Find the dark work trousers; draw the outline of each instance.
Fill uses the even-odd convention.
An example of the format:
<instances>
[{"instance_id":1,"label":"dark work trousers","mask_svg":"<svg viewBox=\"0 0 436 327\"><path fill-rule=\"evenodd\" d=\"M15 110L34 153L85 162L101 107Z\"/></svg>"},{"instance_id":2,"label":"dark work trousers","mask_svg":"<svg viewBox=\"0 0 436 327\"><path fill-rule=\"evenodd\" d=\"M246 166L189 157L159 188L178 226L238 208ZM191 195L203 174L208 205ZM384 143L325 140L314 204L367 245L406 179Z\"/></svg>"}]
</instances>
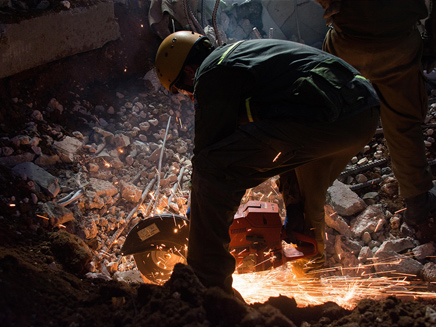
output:
<instances>
[{"instance_id":1,"label":"dark work trousers","mask_svg":"<svg viewBox=\"0 0 436 327\"><path fill-rule=\"evenodd\" d=\"M325 231L324 210L325 198L327 189L339 175L351 158L367 144L373 135L379 121L379 108L372 108L346 119L330 123L302 124L287 118L279 120L266 120L241 125L236 132L219 142L199 152L193 160L190 230L189 236L188 263L206 287L218 286L232 294L232 275L235 269L235 260L228 250L230 241L229 230L246 189L254 187L271 177L295 170L304 207L306 217L314 229L321 253L324 251L324 239Z\"/></svg>"},{"instance_id":2,"label":"dark work trousers","mask_svg":"<svg viewBox=\"0 0 436 327\"><path fill-rule=\"evenodd\" d=\"M424 121L427 111L427 97L424 78L421 65L422 41L420 34L412 25L396 34L392 34L388 37L381 36L384 30L389 30L390 26L384 26L385 20L381 19L377 25L377 33L371 34L363 34L363 37L357 37L340 28L343 24L354 31L364 30L368 27L366 22L359 23L358 15L362 15L365 8L369 11L368 16L378 11L374 8L366 8L368 1L349 1L350 6L343 6L340 14L335 15L338 21L334 28L328 31L324 44L324 50L343 59L353 66L372 82L380 98L381 106L381 120L391 159L393 171L399 183L401 197L410 198L426 192L432 188L432 173L425 154L424 136L421 125ZM392 14L385 12L385 17ZM361 7L355 7L359 2Z\"/></svg>"}]
</instances>

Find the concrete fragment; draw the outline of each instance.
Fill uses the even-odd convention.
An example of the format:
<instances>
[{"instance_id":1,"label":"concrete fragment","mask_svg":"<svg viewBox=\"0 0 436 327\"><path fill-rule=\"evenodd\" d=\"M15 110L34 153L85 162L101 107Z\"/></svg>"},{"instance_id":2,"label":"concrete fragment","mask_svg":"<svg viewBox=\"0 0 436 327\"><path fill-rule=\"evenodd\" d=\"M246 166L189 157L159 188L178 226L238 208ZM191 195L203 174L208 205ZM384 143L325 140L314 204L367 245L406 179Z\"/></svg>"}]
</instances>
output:
<instances>
[{"instance_id":1,"label":"concrete fragment","mask_svg":"<svg viewBox=\"0 0 436 327\"><path fill-rule=\"evenodd\" d=\"M85 236L85 239L94 239L98 234L98 228L95 220L92 214L91 216L82 217L80 220L79 225L81 228Z\"/></svg>"},{"instance_id":2,"label":"concrete fragment","mask_svg":"<svg viewBox=\"0 0 436 327\"><path fill-rule=\"evenodd\" d=\"M37 184L45 191L53 197L56 197L60 190L60 185L59 187L58 179L40 167L31 162L27 162L16 165L12 170L17 174L21 176L25 176Z\"/></svg>"},{"instance_id":3,"label":"concrete fragment","mask_svg":"<svg viewBox=\"0 0 436 327\"><path fill-rule=\"evenodd\" d=\"M66 223L75 219L73 213L68 209L56 203L49 201L50 202L41 203L38 207L38 212L43 216L50 219L50 224L55 227Z\"/></svg>"},{"instance_id":4,"label":"concrete fragment","mask_svg":"<svg viewBox=\"0 0 436 327\"><path fill-rule=\"evenodd\" d=\"M413 251L414 257L418 260L422 260L428 257L433 256L436 254L436 248L435 244L431 242L432 243L426 243L417 247L413 248L412 253Z\"/></svg>"},{"instance_id":5,"label":"concrete fragment","mask_svg":"<svg viewBox=\"0 0 436 327\"><path fill-rule=\"evenodd\" d=\"M134 203L138 203L141 199L142 191L132 184L124 181L120 181L121 191L121 197L128 202Z\"/></svg>"},{"instance_id":6,"label":"concrete fragment","mask_svg":"<svg viewBox=\"0 0 436 327\"><path fill-rule=\"evenodd\" d=\"M425 264L422 270L422 276L425 281L432 282L436 282L436 264L431 262Z\"/></svg>"},{"instance_id":7,"label":"concrete fragment","mask_svg":"<svg viewBox=\"0 0 436 327\"><path fill-rule=\"evenodd\" d=\"M419 262L407 256L397 253L393 251L382 251L374 255L376 264L374 269L378 272L391 272L407 274L414 275L419 275L424 266Z\"/></svg>"},{"instance_id":8,"label":"concrete fragment","mask_svg":"<svg viewBox=\"0 0 436 327\"><path fill-rule=\"evenodd\" d=\"M363 200L354 192L350 190L348 186L341 182L337 180L335 180L332 186L328 188L327 193L327 201L339 215L344 216L350 216L358 213L365 209L367 206Z\"/></svg>"},{"instance_id":9,"label":"concrete fragment","mask_svg":"<svg viewBox=\"0 0 436 327\"><path fill-rule=\"evenodd\" d=\"M82 146L83 145L82 141L76 138L68 136L67 136L61 141L55 141L53 145L54 146L63 162L73 162L74 160L74 156L77 152Z\"/></svg>"},{"instance_id":10,"label":"concrete fragment","mask_svg":"<svg viewBox=\"0 0 436 327\"><path fill-rule=\"evenodd\" d=\"M124 148L130 145L130 138L127 136L123 134L116 134L114 138L114 142L117 147L120 148Z\"/></svg>"},{"instance_id":11,"label":"concrete fragment","mask_svg":"<svg viewBox=\"0 0 436 327\"><path fill-rule=\"evenodd\" d=\"M29 19L13 24L3 24L1 33L2 39L0 46L0 79L49 62L101 47L108 42L118 39L120 35L119 27L115 18L113 2L100 2L93 6L77 8L56 12L51 12L47 14Z\"/></svg>"},{"instance_id":12,"label":"concrete fragment","mask_svg":"<svg viewBox=\"0 0 436 327\"><path fill-rule=\"evenodd\" d=\"M369 259L373 257L373 253L371 249L367 246L363 247L362 247L360 252L358 256L358 260L363 263L365 263Z\"/></svg>"},{"instance_id":13,"label":"concrete fragment","mask_svg":"<svg viewBox=\"0 0 436 327\"><path fill-rule=\"evenodd\" d=\"M104 195L108 196L112 196L118 193L117 189L111 182L99 179L94 178L90 178L89 181L89 188L93 190L97 196L104 196Z\"/></svg>"},{"instance_id":14,"label":"concrete fragment","mask_svg":"<svg viewBox=\"0 0 436 327\"><path fill-rule=\"evenodd\" d=\"M335 212L334 212L332 207L330 205L326 205L325 208L325 221L327 226L334 229L342 235L349 237L351 237L352 233L348 224L342 217Z\"/></svg>"},{"instance_id":15,"label":"concrete fragment","mask_svg":"<svg viewBox=\"0 0 436 327\"><path fill-rule=\"evenodd\" d=\"M384 213L379 205L372 205L367 207L364 211L355 218L351 220L350 224L352 233L358 238L361 238L363 233L366 232L372 233L378 228L382 228L386 223L386 219Z\"/></svg>"},{"instance_id":16,"label":"concrete fragment","mask_svg":"<svg viewBox=\"0 0 436 327\"><path fill-rule=\"evenodd\" d=\"M382 252L395 252L399 253L408 249L410 249L414 247L413 239L409 238L402 238L400 239L392 240L388 240L383 242L378 250L375 254L376 255L377 255Z\"/></svg>"},{"instance_id":17,"label":"concrete fragment","mask_svg":"<svg viewBox=\"0 0 436 327\"><path fill-rule=\"evenodd\" d=\"M117 281L129 283L139 284L144 282L139 271L140 270L130 270L128 271L122 271L124 272L119 271L115 272L113 276L113 279Z\"/></svg>"}]
</instances>

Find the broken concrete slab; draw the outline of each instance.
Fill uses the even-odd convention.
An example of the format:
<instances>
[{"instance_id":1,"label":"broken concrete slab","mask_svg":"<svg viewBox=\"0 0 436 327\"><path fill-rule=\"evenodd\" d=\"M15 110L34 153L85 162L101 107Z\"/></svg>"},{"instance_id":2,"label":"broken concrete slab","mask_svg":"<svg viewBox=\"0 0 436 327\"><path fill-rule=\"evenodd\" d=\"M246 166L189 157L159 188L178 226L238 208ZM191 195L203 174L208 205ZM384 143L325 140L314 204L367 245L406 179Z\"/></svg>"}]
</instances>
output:
<instances>
[{"instance_id":1,"label":"broken concrete slab","mask_svg":"<svg viewBox=\"0 0 436 327\"><path fill-rule=\"evenodd\" d=\"M393 251L387 251L376 254L375 263L378 263L374 266L377 273L378 272L386 272L392 273L392 272L418 276L425 265L405 255L399 254Z\"/></svg>"},{"instance_id":2,"label":"broken concrete slab","mask_svg":"<svg viewBox=\"0 0 436 327\"><path fill-rule=\"evenodd\" d=\"M345 184L337 180L335 180L332 186L328 188L327 193L327 201L334 209L339 215L344 216L350 216L359 213L367 207L366 203L354 192Z\"/></svg>"},{"instance_id":3,"label":"broken concrete slab","mask_svg":"<svg viewBox=\"0 0 436 327\"><path fill-rule=\"evenodd\" d=\"M55 227L66 223L75 219L73 213L68 209L56 203L49 201L50 202L41 203L39 206L39 210L43 216L50 219L50 224Z\"/></svg>"},{"instance_id":4,"label":"broken concrete slab","mask_svg":"<svg viewBox=\"0 0 436 327\"><path fill-rule=\"evenodd\" d=\"M59 155L63 162L73 162L74 160L74 156L77 152L82 146L83 145L82 141L76 138L68 136L67 136L61 141L55 141L53 145L56 150L58 151Z\"/></svg>"},{"instance_id":5,"label":"broken concrete slab","mask_svg":"<svg viewBox=\"0 0 436 327\"><path fill-rule=\"evenodd\" d=\"M0 46L0 78L10 76L31 68L83 52L100 48L109 41L114 41L120 37L119 27L114 14L114 2L100 2L93 6L54 12L22 21L16 24L0 24L0 32L2 39Z\"/></svg>"},{"instance_id":6,"label":"broken concrete slab","mask_svg":"<svg viewBox=\"0 0 436 327\"><path fill-rule=\"evenodd\" d=\"M12 170L17 174L21 176L25 179L27 178L33 181L41 187L45 191L51 195L52 197L56 197L60 190L60 187L58 182L58 178L53 176L42 168L31 162L25 162L15 166Z\"/></svg>"}]
</instances>

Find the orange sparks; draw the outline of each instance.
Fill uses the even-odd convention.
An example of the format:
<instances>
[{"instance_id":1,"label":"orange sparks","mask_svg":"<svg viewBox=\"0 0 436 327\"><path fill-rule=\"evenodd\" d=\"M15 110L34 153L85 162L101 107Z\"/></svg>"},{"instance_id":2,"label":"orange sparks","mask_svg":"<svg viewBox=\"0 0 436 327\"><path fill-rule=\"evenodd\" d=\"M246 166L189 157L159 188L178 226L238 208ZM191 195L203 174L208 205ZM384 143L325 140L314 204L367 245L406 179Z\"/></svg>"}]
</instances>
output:
<instances>
[{"instance_id":1,"label":"orange sparks","mask_svg":"<svg viewBox=\"0 0 436 327\"><path fill-rule=\"evenodd\" d=\"M273 160L273 162L275 162L281 154L281 152L279 152Z\"/></svg>"},{"instance_id":2,"label":"orange sparks","mask_svg":"<svg viewBox=\"0 0 436 327\"><path fill-rule=\"evenodd\" d=\"M395 211L395 214L405 211L407 208L402 208L404 209L401 209L397 211Z\"/></svg>"},{"instance_id":3,"label":"orange sparks","mask_svg":"<svg viewBox=\"0 0 436 327\"><path fill-rule=\"evenodd\" d=\"M375 232L377 232L382 222L382 219L379 219L378 223L374 231Z\"/></svg>"},{"instance_id":4,"label":"orange sparks","mask_svg":"<svg viewBox=\"0 0 436 327\"><path fill-rule=\"evenodd\" d=\"M40 218L46 219L47 220L51 220L47 217L43 216L37 214L36 216Z\"/></svg>"},{"instance_id":5,"label":"orange sparks","mask_svg":"<svg viewBox=\"0 0 436 327\"><path fill-rule=\"evenodd\" d=\"M399 298L411 296L424 299L436 299L436 293L425 291L425 282L408 281L403 273L398 277L379 277L378 273L368 274L363 277L353 277L346 275L346 269L362 270L363 266L346 268L342 269L343 276L330 276L322 278L297 278L292 271L292 265L290 264L271 270L261 272L233 275L233 285L242 295L247 303L264 302L271 297L280 295L287 296L296 300L299 307L304 307L312 305L319 305L328 302L334 302L346 309L352 310L363 298L373 298L382 299L392 295ZM324 269L327 270L341 272L340 267Z\"/></svg>"}]
</instances>

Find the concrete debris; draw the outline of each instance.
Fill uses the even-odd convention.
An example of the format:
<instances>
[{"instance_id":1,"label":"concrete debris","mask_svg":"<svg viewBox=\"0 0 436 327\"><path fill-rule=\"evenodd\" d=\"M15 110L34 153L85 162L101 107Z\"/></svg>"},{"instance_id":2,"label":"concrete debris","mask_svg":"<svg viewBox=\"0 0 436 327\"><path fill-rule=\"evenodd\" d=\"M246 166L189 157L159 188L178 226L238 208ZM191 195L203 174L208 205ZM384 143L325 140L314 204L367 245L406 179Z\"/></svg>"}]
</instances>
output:
<instances>
[{"instance_id":1,"label":"concrete debris","mask_svg":"<svg viewBox=\"0 0 436 327\"><path fill-rule=\"evenodd\" d=\"M63 162L73 162L74 160L74 156L77 152L82 146L82 141L76 138L66 136L63 140L58 142L56 141L54 142L53 147L57 150L60 157Z\"/></svg>"},{"instance_id":2,"label":"concrete debris","mask_svg":"<svg viewBox=\"0 0 436 327\"><path fill-rule=\"evenodd\" d=\"M423 260L427 258L428 257L435 256L436 254L436 247L435 243L431 242L432 243L426 243L416 247L412 250L415 259L419 260Z\"/></svg>"},{"instance_id":3,"label":"concrete debris","mask_svg":"<svg viewBox=\"0 0 436 327\"><path fill-rule=\"evenodd\" d=\"M49 219L51 226L57 227L75 219L73 213L69 209L50 201L43 203L38 204L38 211L40 215L48 219Z\"/></svg>"},{"instance_id":4,"label":"concrete debris","mask_svg":"<svg viewBox=\"0 0 436 327\"><path fill-rule=\"evenodd\" d=\"M401 253L406 250L412 249L415 246L413 240L410 238L402 238L400 239L388 240L382 243L381 245L375 254L376 256L383 252L394 252Z\"/></svg>"},{"instance_id":5,"label":"concrete debris","mask_svg":"<svg viewBox=\"0 0 436 327\"><path fill-rule=\"evenodd\" d=\"M327 195L327 201L334 209L339 215L344 216L351 216L365 209L367 205L365 203L357 194L350 190L348 186L338 180L336 180L331 187L328 188Z\"/></svg>"},{"instance_id":6,"label":"concrete debris","mask_svg":"<svg viewBox=\"0 0 436 327\"><path fill-rule=\"evenodd\" d=\"M353 233L355 237L361 237L363 233L367 232L372 233L378 230L383 227L386 222L386 218L379 205L372 205L367 208L355 218L352 219L350 224L351 228L351 232Z\"/></svg>"},{"instance_id":7,"label":"concrete debris","mask_svg":"<svg viewBox=\"0 0 436 327\"><path fill-rule=\"evenodd\" d=\"M28 179L34 182L39 186L52 197L56 197L60 191L59 180L45 170L35 164L31 162L24 162L13 167L13 171L18 175L22 177L22 179L26 180Z\"/></svg>"},{"instance_id":8,"label":"concrete debris","mask_svg":"<svg viewBox=\"0 0 436 327\"><path fill-rule=\"evenodd\" d=\"M375 254L375 263L376 261L375 270L377 272L395 272L395 273L411 275L419 276L420 273L424 266L424 265L410 257L393 251L386 251Z\"/></svg>"}]
</instances>

